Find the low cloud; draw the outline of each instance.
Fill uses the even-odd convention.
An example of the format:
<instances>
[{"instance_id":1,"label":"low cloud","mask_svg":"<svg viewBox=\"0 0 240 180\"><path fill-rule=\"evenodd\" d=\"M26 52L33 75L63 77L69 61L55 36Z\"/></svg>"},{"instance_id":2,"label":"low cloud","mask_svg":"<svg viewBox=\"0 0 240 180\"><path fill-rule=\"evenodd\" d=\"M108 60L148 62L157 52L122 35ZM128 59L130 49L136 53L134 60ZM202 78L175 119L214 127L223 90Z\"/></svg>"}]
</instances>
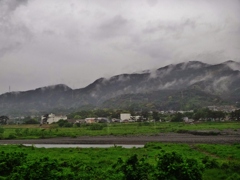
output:
<instances>
[{"instance_id":1,"label":"low cloud","mask_svg":"<svg viewBox=\"0 0 240 180\"><path fill-rule=\"evenodd\" d=\"M137 72L145 70L157 69L167 65L196 60L216 64L229 60L240 61L240 19L240 1L234 0L229 2L224 0L202 1L196 1L184 0L180 2L176 0L165 1L155 0L141 0L135 1L119 0L115 1L105 0L95 1L79 0L72 0L66 1L60 0L0 0L0 94L5 92L9 85L13 86L14 90L21 91L52 84L65 83L71 87L78 88L86 86L99 77L111 77L118 74ZM165 72L159 72L163 77L165 73L171 73L171 67ZM156 72L152 71L149 78L155 78Z\"/></svg>"}]
</instances>

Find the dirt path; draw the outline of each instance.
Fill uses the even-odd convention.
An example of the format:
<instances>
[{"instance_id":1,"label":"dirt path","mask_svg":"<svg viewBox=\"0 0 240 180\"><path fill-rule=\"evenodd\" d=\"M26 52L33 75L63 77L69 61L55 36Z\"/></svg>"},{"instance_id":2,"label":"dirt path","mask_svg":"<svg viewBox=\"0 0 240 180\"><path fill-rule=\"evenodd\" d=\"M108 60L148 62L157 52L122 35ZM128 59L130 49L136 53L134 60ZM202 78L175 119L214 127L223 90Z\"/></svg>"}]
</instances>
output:
<instances>
[{"instance_id":1,"label":"dirt path","mask_svg":"<svg viewBox=\"0 0 240 180\"><path fill-rule=\"evenodd\" d=\"M187 134L169 133L161 133L161 134L153 136L141 136L143 135L137 136L96 136L92 137L88 136L84 136L75 138L66 137L58 138L38 139L20 140L0 140L0 144L145 144L148 142L162 142L181 143L194 144L198 143L219 144L227 144L240 143L240 135L225 135L207 136Z\"/></svg>"}]
</instances>

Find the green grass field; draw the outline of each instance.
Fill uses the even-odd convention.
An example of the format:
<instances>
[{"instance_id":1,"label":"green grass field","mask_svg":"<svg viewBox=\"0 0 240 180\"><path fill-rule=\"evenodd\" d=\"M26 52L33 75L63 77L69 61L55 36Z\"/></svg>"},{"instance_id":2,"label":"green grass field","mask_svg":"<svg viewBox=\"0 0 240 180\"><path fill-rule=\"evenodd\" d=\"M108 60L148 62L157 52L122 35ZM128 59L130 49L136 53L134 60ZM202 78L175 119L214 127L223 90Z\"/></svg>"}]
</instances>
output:
<instances>
[{"instance_id":1,"label":"green grass field","mask_svg":"<svg viewBox=\"0 0 240 180\"><path fill-rule=\"evenodd\" d=\"M146 122L142 123L118 123L100 124L96 124L103 127L98 130L94 130L88 127L94 126L92 125L83 125L79 127L73 127L69 128L65 127L61 128L56 124L46 125L41 126L37 125L6 125L2 126L4 133L2 134L2 138L7 139L31 139L51 137L65 137L90 136L119 135L152 135L160 133L169 132L176 132L180 130L217 130L221 131L227 129L236 130L240 129L240 122L206 122L195 124L191 124L168 122L163 122L151 123Z\"/></svg>"},{"instance_id":2,"label":"green grass field","mask_svg":"<svg viewBox=\"0 0 240 180\"><path fill-rule=\"evenodd\" d=\"M26 173L29 168L31 172L38 171L37 166L45 173L45 166L52 168L60 167L60 171L55 173L63 172L73 177L82 172L82 179L122 179L123 175L113 169L120 157L125 162L136 153L139 159L144 159L144 162L156 167L158 155L164 152L176 152L186 158L196 159L200 166L204 167L203 176L203 180L219 180L223 179L234 180L240 179L240 144L225 145L211 144L193 144L155 143L146 143L145 148L138 148L126 149L119 146L110 148L46 148L26 147L22 145L0 145L0 163L0 171L8 166L1 162L1 158L7 153L22 153L26 154L26 163L17 171ZM7 125L1 126L1 139L32 139L56 137L67 137L90 136L96 136L113 135L117 136L138 135L153 135L168 132L183 132L201 130L213 131L215 130L219 131L230 130L233 132L240 130L240 122L206 122L195 124L175 123L171 122L153 123L144 122L142 123L118 123L87 125L83 125L79 127L74 126L70 128L65 127L61 128L57 124L45 125L41 126L37 125ZM18 161L13 156L9 165ZM8 179L7 175L1 177L0 173L0 179ZM11 179L17 179L14 175ZM65 177L65 180L71 178ZM48 159L43 160L44 157ZM116 176L112 177L114 173Z\"/></svg>"}]
</instances>

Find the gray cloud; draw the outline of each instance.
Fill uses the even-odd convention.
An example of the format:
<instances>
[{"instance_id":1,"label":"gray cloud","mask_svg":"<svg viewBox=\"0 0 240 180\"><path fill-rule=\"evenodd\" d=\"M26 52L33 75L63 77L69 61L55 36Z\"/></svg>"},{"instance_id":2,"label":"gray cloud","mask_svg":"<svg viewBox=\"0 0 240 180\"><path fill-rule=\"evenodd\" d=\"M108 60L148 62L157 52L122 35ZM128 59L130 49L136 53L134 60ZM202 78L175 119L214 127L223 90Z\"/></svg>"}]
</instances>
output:
<instances>
[{"instance_id":1,"label":"gray cloud","mask_svg":"<svg viewBox=\"0 0 240 180\"><path fill-rule=\"evenodd\" d=\"M98 35L100 36L107 37L118 36L123 34L123 32L121 31L125 30L126 26L128 22L126 18L125 20L121 15L119 15L112 17L113 18L107 20L100 25L98 29Z\"/></svg>"},{"instance_id":2,"label":"gray cloud","mask_svg":"<svg viewBox=\"0 0 240 180\"><path fill-rule=\"evenodd\" d=\"M15 9L21 5L26 5L28 1L29 0L0 0L0 3L1 7L6 6L3 8L7 8L8 11L12 11L17 10Z\"/></svg>"},{"instance_id":3,"label":"gray cloud","mask_svg":"<svg viewBox=\"0 0 240 180\"><path fill-rule=\"evenodd\" d=\"M108 0L89 1L85 0L43 0L39 1L33 0L0 0L0 94L7 91L10 84L14 91L21 91L54 84L64 83L74 88L84 87L99 77L110 77L117 74L136 72L148 69L155 69L167 65L185 61L198 60L209 63L219 63L231 59L235 61L240 61L240 4L239 0L226 1L222 0L206 0L198 1L184 0L180 1L174 0L165 1L153 0L118 0L114 1Z\"/></svg>"},{"instance_id":4,"label":"gray cloud","mask_svg":"<svg viewBox=\"0 0 240 180\"><path fill-rule=\"evenodd\" d=\"M156 23L157 22L151 23L150 22L147 28L143 30L143 33L151 33L162 32L166 34L171 33L175 33L180 31L180 32L184 31L185 28L188 28L195 29L196 25L196 21L195 21L191 19L183 19L182 21L178 22L161 21Z\"/></svg>"},{"instance_id":5,"label":"gray cloud","mask_svg":"<svg viewBox=\"0 0 240 180\"><path fill-rule=\"evenodd\" d=\"M5 53L10 52L19 48L22 44L23 43L30 38L31 34L30 32L24 24L20 21L19 22L16 16L16 20L14 14L17 8L21 6L22 5L27 5L28 0L1 0L0 3L0 43L0 57L4 55Z\"/></svg>"}]
</instances>

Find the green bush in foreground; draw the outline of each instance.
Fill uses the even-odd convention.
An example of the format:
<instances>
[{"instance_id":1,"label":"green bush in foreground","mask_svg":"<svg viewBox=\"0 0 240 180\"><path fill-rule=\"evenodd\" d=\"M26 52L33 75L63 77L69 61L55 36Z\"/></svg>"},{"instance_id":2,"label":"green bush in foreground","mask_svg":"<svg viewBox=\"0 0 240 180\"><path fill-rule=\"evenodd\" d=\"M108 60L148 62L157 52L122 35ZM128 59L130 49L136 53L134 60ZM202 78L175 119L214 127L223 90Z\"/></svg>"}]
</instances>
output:
<instances>
[{"instance_id":1,"label":"green bush in foreground","mask_svg":"<svg viewBox=\"0 0 240 180\"><path fill-rule=\"evenodd\" d=\"M71 172L64 172L62 166L61 168L57 160L52 160L48 158L42 158L42 159L35 161L31 162L27 162L23 164L23 165L16 168L14 172L10 175L8 179L15 180L15 179L22 180L28 179L35 180L33 179L49 180L47 179L55 180L64 179L62 180L74 179L74 174Z\"/></svg>"},{"instance_id":2,"label":"green bush in foreground","mask_svg":"<svg viewBox=\"0 0 240 180\"><path fill-rule=\"evenodd\" d=\"M168 179L187 180L194 180L196 179L201 180L202 178L203 169L204 169L202 165L198 163L195 159L188 159L190 158L185 159L179 154L178 154L174 152L170 153L164 153L159 155L158 159L157 168L155 176L159 179L163 179L170 180Z\"/></svg>"},{"instance_id":3,"label":"green bush in foreground","mask_svg":"<svg viewBox=\"0 0 240 180\"><path fill-rule=\"evenodd\" d=\"M106 171L102 169L98 169L94 164L90 166L83 164L79 162L73 162L69 161L61 162L58 160L45 157L35 160L27 160L27 155L22 153L6 153L2 152L0 159L0 174L8 179L13 180L17 179L20 180L30 179L28 180L37 179L47 180L49 179L54 180L63 179L61 180L76 179L114 179L137 180L145 179L154 180L160 179L167 180L201 180L202 178L203 166L194 159L184 159L181 155L174 152L170 153L161 152L158 156L156 165L152 165L147 163L145 158L138 159L138 155L134 155L129 158L124 162L120 157L117 162L111 166Z\"/></svg>"},{"instance_id":4,"label":"green bush in foreground","mask_svg":"<svg viewBox=\"0 0 240 180\"><path fill-rule=\"evenodd\" d=\"M26 159L27 155L23 153L19 152L9 153L5 153L3 150L0 155L0 175L3 176L10 175L14 169L16 167L20 166L26 162Z\"/></svg>"}]
</instances>

